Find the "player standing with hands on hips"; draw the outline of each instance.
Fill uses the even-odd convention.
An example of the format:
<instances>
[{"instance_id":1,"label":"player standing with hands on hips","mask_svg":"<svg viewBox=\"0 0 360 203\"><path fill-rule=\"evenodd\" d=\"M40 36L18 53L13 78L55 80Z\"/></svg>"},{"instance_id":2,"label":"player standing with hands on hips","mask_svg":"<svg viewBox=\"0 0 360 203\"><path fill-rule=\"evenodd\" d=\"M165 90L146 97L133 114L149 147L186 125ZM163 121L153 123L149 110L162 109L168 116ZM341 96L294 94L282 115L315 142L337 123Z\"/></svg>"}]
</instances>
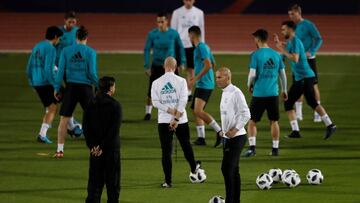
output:
<instances>
[{"instance_id":1,"label":"player standing with hands on hips","mask_svg":"<svg viewBox=\"0 0 360 203\"><path fill-rule=\"evenodd\" d=\"M221 170L224 178L226 193L226 203L239 203L240 201L241 181L239 171L239 161L241 152L245 145L247 139L245 127L250 118L250 111L242 91L231 83L231 72L228 68L222 67L216 73L216 83L223 91L221 98L220 109L221 115L221 119L223 142L223 157Z\"/></svg>"}]
</instances>

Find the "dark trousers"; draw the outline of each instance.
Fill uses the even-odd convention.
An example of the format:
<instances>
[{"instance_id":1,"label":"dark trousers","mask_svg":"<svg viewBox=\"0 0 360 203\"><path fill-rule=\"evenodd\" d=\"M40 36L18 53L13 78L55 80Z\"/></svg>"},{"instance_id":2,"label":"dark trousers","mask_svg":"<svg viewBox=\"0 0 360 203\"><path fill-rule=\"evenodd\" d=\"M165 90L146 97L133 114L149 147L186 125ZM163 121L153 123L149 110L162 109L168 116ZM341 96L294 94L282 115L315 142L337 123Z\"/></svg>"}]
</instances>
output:
<instances>
[{"instance_id":1,"label":"dark trousers","mask_svg":"<svg viewBox=\"0 0 360 203\"><path fill-rule=\"evenodd\" d=\"M246 135L242 135L229 139L224 139L223 150L223 157L221 170L224 178L226 193L226 198L225 203L240 203L241 180L239 172L239 161L241 152L247 140Z\"/></svg>"},{"instance_id":2,"label":"dark trousers","mask_svg":"<svg viewBox=\"0 0 360 203\"><path fill-rule=\"evenodd\" d=\"M120 187L120 151L103 151L103 154L99 157L95 157L90 155L90 163L88 185L87 189L88 195L85 203L101 203L101 196L104 185L106 185L108 199L107 203L119 203Z\"/></svg>"},{"instance_id":3,"label":"dark trousers","mask_svg":"<svg viewBox=\"0 0 360 203\"><path fill-rule=\"evenodd\" d=\"M172 159L173 141L173 137L174 131L169 130L169 124L165 123L161 123L157 125L161 144L162 152L162 165L166 183L171 184L172 182L171 176L172 170ZM188 123L179 124L177 128L175 133L177 138L178 139L182 149L185 157L189 164L192 172L194 172L196 168L196 165L193 151L190 142L190 133Z\"/></svg>"}]
</instances>

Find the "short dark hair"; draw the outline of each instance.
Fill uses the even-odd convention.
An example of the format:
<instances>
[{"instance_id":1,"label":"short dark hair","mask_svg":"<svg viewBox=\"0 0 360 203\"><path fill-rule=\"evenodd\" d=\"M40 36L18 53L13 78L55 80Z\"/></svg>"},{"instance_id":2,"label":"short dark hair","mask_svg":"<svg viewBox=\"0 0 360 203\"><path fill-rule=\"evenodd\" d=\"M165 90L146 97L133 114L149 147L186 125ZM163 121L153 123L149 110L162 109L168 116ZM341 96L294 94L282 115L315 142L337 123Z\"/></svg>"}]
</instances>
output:
<instances>
[{"instance_id":1,"label":"short dark hair","mask_svg":"<svg viewBox=\"0 0 360 203\"><path fill-rule=\"evenodd\" d=\"M88 30L83 26L79 26L81 27L77 30L76 35L77 39L80 40L85 40L88 36Z\"/></svg>"},{"instance_id":2,"label":"short dark hair","mask_svg":"<svg viewBox=\"0 0 360 203\"><path fill-rule=\"evenodd\" d=\"M76 14L75 11L69 11L65 13L64 18L67 19L72 18L76 18Z\"/></svg>"},{"instance_id":3,"label":"short dark hair","mask_svg":"<svg viewBox=\"0 0 360 203\"><path fill-rule=\"evenodd\" d=\"M168 14L165 12L159 12L157 15L157 17L165 17L167 19L168 18Z\"/></svg>"},{"instance_id":4,"label":"short dark hair","mask_svg":"<svg viewBox=\"0 0 360 203\"><path fill-rule=\"evenodd\" d=\"M253 33L252 34L252 35L260 40L260 41L265 42L268 40L268 34L267 30L263 29L259 29L257 30Z\"/></svg>"},{"instance_id":5,"label":"short dark hair","mask_svg":"<svg viewBox=\"0 0 360 203\"><path fill-rule=\"evenodd\" d=\"M60 37L64 34L63 33L59 27L55 26L51 26L49 27L48 27L46 31L45 38L48 40L52 40L56 38L56 37Z\"/></svg>"},{"instance_id":6,"label":"short dark hair","mask_svg":"<svg viewBox=\"0 0 360 203\"><path fill-rule=\"evenodd\" d=\"M201 34L201 30L199 26L194 26L196 25L192 26L188 29L188 33L192 33L198 36L202 35Z\"/></svg>"},{"instance_id":7,"label":"short dark hair","mask_svg":"<svg viewBox=\"0 0 360 203\"><path fill-rule=\"evenodd\" d=\"M111 87L114 86L115 82L115 78L113 77L107 76L105 76L99 79L99 90L100 92L105 93L109 92Z\"/></svg>"},{"instance_id":8,"label":"short dark hair","mask_svg":"<svg viewBox=\"0 0 360 203\"><path fill-rule=\"evenodd\" d=\"M292 10L299 12L301 15L302 10L300 6L301 5L295 4L292 5L288 7L288 11L294 11Z\"/></svg>"},{"instance_id":9,"label":"short dark hair","mask_svg":"<svg viewBox=\"0 0 360 203\"><path fill-rule=\"evenodd\" d=\"M289 28L293 29L295 32L296 26L296 24L292 21L284 21L283 20L282 25L285 25Z\"/></svg>"}]
</instances>

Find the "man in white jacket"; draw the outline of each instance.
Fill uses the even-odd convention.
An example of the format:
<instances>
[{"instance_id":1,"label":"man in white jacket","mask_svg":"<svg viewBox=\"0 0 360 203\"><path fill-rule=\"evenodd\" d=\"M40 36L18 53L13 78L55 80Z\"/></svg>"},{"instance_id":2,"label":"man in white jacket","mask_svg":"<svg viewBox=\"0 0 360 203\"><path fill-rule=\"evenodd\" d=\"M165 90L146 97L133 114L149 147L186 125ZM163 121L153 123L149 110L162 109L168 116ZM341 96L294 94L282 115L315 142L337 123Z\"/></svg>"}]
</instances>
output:
<instances>
[{"instance_id":1,"label":"man in white jacket","mask_svg":"<svg viewBox=\"0 0 360 203\"><path fill-rule=\"evenodd\" d=\"M245 126L250 118L250 112L242 91L231 83L231 72L227 67L222 67L216 73L216 83L223 91L220 105L222 130L223 142L223 154L222 167L221 167L224 178L226 193L226 203L239 203L240 199L241 183L239 171L239 161L241 152L247 140Z\"/></svg>"},{"instance_id":2,"label":"man in white jacket","mask_svg":"<svg viewBox=\"0 0 360 203\"><path fill-rule=\"evenodd\" d=\"M200 9L194 6L195 0L183 0L184 5L177 9L173 11L171 21L171 28L175 29L179 33L180 37L185 49L186 58L187 64L186 63L187 77L188 83L194 76L194 47L189 38L188 31L190 27L195 25L200 27L202 35L201 36L201 41L204 42L205 40L205 33L204 12ZM191 97L192 87L188 86L188 90L189 100L187 101L191 101Z\"/></svg>"},{"instance_id":3,"label":"man in white jacket","mask_svg":"<svg viewBox=\"0 0 360 203\"><path fill-rule=\"evenodd\" d=\"M160 186L164 188L170 188L172 185L171 173L172 169L172 159L173 135L175 133L178 139L184 153L184 155L190 166L191 170L190 175L195 175L201 170L204 172L200 165L200 161L195 161L194 155L190 141L190 134L187 115L185 108L187 103L187 84L185 79L179 76L175 75L174 70L175 72L177 66L175 58L171 57L167 57L164 63L165 74L153 82L151 90L151 95L153 106L158 109L158 129L162 151L162 164L165 177L165 182Z\"/></svg>"}]
</instances>

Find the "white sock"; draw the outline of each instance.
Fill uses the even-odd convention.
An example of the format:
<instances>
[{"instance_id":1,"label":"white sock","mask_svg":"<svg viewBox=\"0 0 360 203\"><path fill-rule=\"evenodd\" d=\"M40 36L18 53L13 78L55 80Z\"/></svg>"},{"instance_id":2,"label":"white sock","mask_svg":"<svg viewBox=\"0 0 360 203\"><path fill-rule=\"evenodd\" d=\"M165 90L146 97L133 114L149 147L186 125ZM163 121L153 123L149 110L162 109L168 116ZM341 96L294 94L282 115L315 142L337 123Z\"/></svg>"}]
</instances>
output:
<instances>
[{"instance_id":1,"label":"white sock","mask_svg":"<svg viewBox=\"0 0 360 203\"><path fill-rule=\"evenodd\" d=\"M302 117L302 104L304 103L300 102L295 102L295 106L296 116L298 117Z\"/></svg>"},{"instance_id":2,"label":"white sock","mask_svg":"<svg viewBox=\"0 0 360 203\"><path fill-rule=\"evenodd\" d=\"M272 148L279 148L279 140L273 140L272 143Z\"/></svg>"},{"instance_id":3,"label":"white sock","mask_svg":"<svg viewBox=\"0 0 360 203\"><path fill-rule=\"evenodd\" d=\"M317 118L315 117L320 117L320 116L315 110L314 113L314 117ZM320 103L320 101L316 101L318 102L319 105Z\"/></svg>"},{"instance_id":4,"label":"white sock","mask_svg":"<svg viewBox=\"0 0 360 203\"><path fill-rule=\"evenodd\" d=\"M192 95L192 90L190 89L188 89L188 96Z\"/></svg>"},{"instance_id":5,"label":"white sock","mask_svg":"<svg viewBox=\"0 0 360 203\"><path fill-rule=\"evenodd\" d=\"M205 126L203 125L199 126L196 126L197 134L199 138L205 138Z\"/></svg>"},{"instance_id":6,"label":"white sock","mask_svg":"<svg viewBox=\"0 0 360 203\"><path fill-rule=\"evenodd\" d=\"M250 147L251 146L255 146L256 144L256 137L254 136L255 137L250 137L248 138L249 142Z\"/></svg>"},{"instance_id":7,"label":"white sock","mask_svg":"<svg viewBox=\"0 0 360 203\"><path fill-rule=\"evenodd\" d=\"M152 110L152 105L146 105L145 112L147 114L151 114Z\"/></svg>"},{"instance_id":8,"label":"white sock","mask_svg":"<svg viewBox=\"0 0 360 203\"><path fill-rule=\"evenodd\" d=\"M42 123L41 128L39 133L41 137L45 137L47 133L47 131L50 127L50 125L46 123Z\"/></svg>"},{"instance_id":9,"label":"white sock","mask_svg":"<svg viewBox=\"0 0 360 203\"><path fill-rule=\"evenodd\" d=\"M58 144L57 151L58 152L62 151L63 153L64 151L64 144Z\"/></svg>"},{"instance_id":10,"label":"white sock","mask_svg":"<svg viewBox=\"0 0 360 203\"><path fill-rule=\"evenodd\" d=\"M321 117L321 118L326 126L328 126L332 124L332 122L330 118L326 113L325 115Z\"/></svg>"},{"instance_id":11,"label":"white sock","mask_svg":"<svg viewBox=\"0 0 360 203\"><path fill-rule=\"evenodd\" d=\"M214 120L212 121L211 121L209 125L216 131L214 132L218 132L221 131L221 128L215 120Z\"/></svg>"},{"instance_id":12,"label":"white sock","mask_svg":"<svg viewBox=\"0 0 360 203\"><path fill-rule=\"evenodd\" d=\"M67 127L69 130L73 130L75 127L74 121L74 117L71 117L68 122Z\"/></svg>"},{"instance_id":13,"label":"white sock","mask_svg":"<svg viewBox=\"0 0 360 203\"><path fill-rule=\"evenodd\" d=\"M300 131L299 128L298 122L295 118L295 120L290 121L291 129L294 131Z\"/></svg>"}]
</instances>

